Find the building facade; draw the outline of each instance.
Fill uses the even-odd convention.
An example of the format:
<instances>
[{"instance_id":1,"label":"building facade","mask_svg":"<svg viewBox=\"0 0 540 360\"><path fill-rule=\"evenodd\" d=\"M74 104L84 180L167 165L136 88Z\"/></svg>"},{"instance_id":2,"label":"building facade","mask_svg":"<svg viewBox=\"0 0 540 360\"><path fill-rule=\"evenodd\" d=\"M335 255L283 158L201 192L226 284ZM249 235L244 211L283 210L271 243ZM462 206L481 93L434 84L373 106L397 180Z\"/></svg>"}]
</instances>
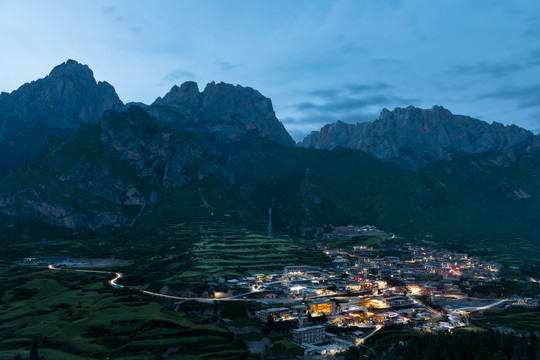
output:
<instances>
[{"instance_id":1,"label":"building facade","mask_svg":"<svg viewBox=\"0 0 540 360\"><path fill-rule=\"evenodd\" d=\"M307 343L316 343L325 340L325 327L321 325L312 326L296 329L293 330L293 341L298 344Z\"/></svg>"}]
</instances>

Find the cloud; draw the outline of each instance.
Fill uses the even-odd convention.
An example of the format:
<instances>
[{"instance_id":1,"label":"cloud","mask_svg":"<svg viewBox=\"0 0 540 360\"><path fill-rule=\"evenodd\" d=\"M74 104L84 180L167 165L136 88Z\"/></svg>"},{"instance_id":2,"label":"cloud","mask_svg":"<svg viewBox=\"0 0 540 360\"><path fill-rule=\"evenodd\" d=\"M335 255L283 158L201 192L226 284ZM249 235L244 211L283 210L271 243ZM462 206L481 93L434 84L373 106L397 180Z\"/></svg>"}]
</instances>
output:
<instances>
[{"instance_id":1,"label":"cloud","mask_svg":"<svg viewBox=\"0 0 540 360\"><path fill-rule=\"evenodd\" d=\"M341 116L313 114L306 114L296 117L286 117L281 120L289 133L293 138L297 142L302 140L313 131L319 131L323 126L341 121L352 124L355 124L374 120L378 118L378 112L359 112L353 115Z\"/></svg>"},{"instance_id":2,"label":"cloud","mask_svg":"<svg viewBox=\"0 0 540 360\"><path fill-rule=\"evenodd\" d=\"M362 93L368 91L374 91L387 90L392 88L393 86L383 82L379 82L377 83L368 85L362 84L349 84L345 87L352 93L355 94Z\"/></svg>"},{"instance_id":3,"label":"cloud","mask_svg":"<svg viewBox=\"0 0 540 360\"><path fill-rule=\"evenodd\" d=\"M481 62L474 64L468 64L460 65L454 69L454 73L461 75L484 75L496 78L500 78L519 71L525 70L540 65L540 48L530 52L526 58L518 62L501 62L495 63L485 62Z\"/></svg>"},{"instance_id":4,"label":"cloud","mask_svg":"<svg viewBox=\"0 0 540 360\"><path fill-rule=\"evenodd\" d=\"M225 71L232 71L238 68L244 66L241 64L234 64L227 62L216 62L217 65L220 66L221 69Z\"/></svg>"},{"instance_id":5,"label":"cloud","mask_svg":"<svg viewBox=\"0 0 540 360\"><path fill-rule=\"evenodd\" d=\"M532 37L536 38L540 37L540 28L536 27L532 27L523 32L523 35L527 37Z\"/></svg>"},{"instance_id":6,"label":"cloud","mask_svg":"<svg viewBox=\"0 0 540 360\"><path fill-rule=\"evenodd\" d=\"M347 84L340 88L332 89L320 89L305 93L313 98L309 100L292 104L284 107L284 111L292 114L282 119L282 121L295 140L300 141L308 134L315 129L319 129L326 124L334 123L340 120L347 123L358 123L375 120L383 107L407 106L420 102L419 99L400 96L392 93L388 90L395 88L392 85L382 82L367 84Z\"/></svg>"},{"instance_id":7,"label":"cloud","mask_svg":"<svg viewBox=\"0 0 540 360\"><path fill-rule=\"evenodd\" d=\"M335 98L338 96L339 92L338 90L330 89L326 90L316 90L308 92L309 95L311 95L323 98L331 98L329 99Z\"/></svg>"},{"instance_id":8,"label":"cloud","mask_svg":"<svg viewBox=\"0 0 540 360\"><path fill-rule=\"evenodd\" d=\"M523 21L523 22L526 26L526 30L523 33L524 36L531 37L536 37L536 38L540 36L540 27L539 29L538 24L540 21L540 16L538 15L527 15Z\"/></svg>"},{"instance_id":9,"label":"cloud","mask_svg":"<svg viewBox=\"0 0 540 360\"><path fill-rule=\"evenodd\" d=\"M395 59L389 58L375 58L370 60L369 59L369 63L375 66L382 66L398 68L402 68L403 64L399 61Z\"/></svg>"},{"instance_id":10,"label":"cloud","mask_svg":"<svg viewBox=\"0 0 540 360\"><path fill-rule=\"evenodd\" d=\"M419 102L419 99L413 98L408 98L392 95L384 95L380 94L371 96L359 98L346 98L338 101L330 102L323 104L319 104L311 102L301 102L290 106L299 111L313 111L325 113L333 113L345 111L346 112L364 110L375 106L381 108L390 105L410 105Z\"/></svg>"},{"instance_id":11,"label":"cloud","mask_svg":"<svg viewBox=\"0 0 540 360\"><path fill-rule=\"evenodd\" d=\"M103 13L108 15L116 12L116 10L117 10L115 6L105 6L105 8L104 6L102 10L103 12Z\"/></svg>"},{"instance_id":12,"label":"cloud","mask_svg":"<svg viewBox=\"0 0 540 360\"><path fill-rule=\"evenodd\" d=\"M520 64L500 64L481 62L482 63L473 64L461 65L456 68L454 72L460 75L487 75L493 77L501 77L520 70L523 68Z\"/></svg>"},{"instance_id":13,"label":"cloud","mask_svg":"<svg viewBox=\"0 0 540 360\"><path fill-rule=\"evenodd\" d=\"M323 89L307 92L308 95L310 95L330 100L340 97L348 97L359 94L367 92L372 92L374 93L393 88L393 86L383 82L379 82L372 84L349 84L345 85L343 89Z\"/></svg>"},{"instance_id":14,"label":"cloud","mask_svg":"<svg viewBox=\"0 0 540 360\"><path fill-rule=\"evenodd\" d=\"M540 107L540 85L531 85L533 86L516 87L512 87L504 88L491 92L481 95L479 99L491 99L511 101L517 101L519 106L525 108L533 108Z\"/></svg>"},{"instance_id":15,"label":"cloud","mask_svg":"<svg viewBox=\"0 0 540 360\"><path fill-rule=\"evenodd\" d=\"M165 81L174 81L180 79L191 78L191 79L195 78L194 74L188 71L187 71L179 69L178 70L168 73L164 78Z\"/></svg>"},{"instance_id":16,"label":"cloud","mask_svg":"<svg viewBox=\"0 0 540 360\"><path fill-rule=\"evenodd\" d=\"M102 13L106 16L113 20L114 22L119 23L123 23L127 21L127 20L124 16L117 14L119 13L117 7L113 6L106 6L102 8Z\"/></svg>"},{"instance_id":17,"label":"cloud","mask_svg":"<svg viewBox=\"0 0 540 360\"><path fill-rule=\"evenodd\" d=\"M362 47L355 43L348 43L340 47L341 52L346 53L362 53L366 52L366 49Z\"/></svg>"}]
</instances>

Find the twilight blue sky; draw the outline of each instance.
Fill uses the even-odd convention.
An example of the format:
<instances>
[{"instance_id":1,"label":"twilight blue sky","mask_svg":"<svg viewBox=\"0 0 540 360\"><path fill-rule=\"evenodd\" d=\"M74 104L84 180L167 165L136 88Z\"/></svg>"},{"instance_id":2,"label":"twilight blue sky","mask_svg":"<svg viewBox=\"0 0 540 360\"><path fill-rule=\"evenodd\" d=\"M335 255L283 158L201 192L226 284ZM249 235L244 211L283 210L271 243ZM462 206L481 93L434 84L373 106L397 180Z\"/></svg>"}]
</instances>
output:
<instances>
[{"instance_id":1,"label":"twilight blue sky","mask_svg":"<svg viewBox=\"0 0 540 360\"><path fill-rule=\"evenodd\" d=\"M0 91L12 91L24 83L43 77L55 66L70 58L90 66L98 80L105 80L113 85L124 102L139 101L150 103L174 86L188 80L197 80L200 89L213 80L253 87L272 99L277 115L296 140L328 123L340 120L353 123L376 119L381 109L412 105L427 108L440 104L455 113L468 115L490 122L514 123L538 133L540 129L540 0L353 0L237 1L233 0L155 1L50 0L46 1L0 0Z\"/></svg>"}]
</instances>

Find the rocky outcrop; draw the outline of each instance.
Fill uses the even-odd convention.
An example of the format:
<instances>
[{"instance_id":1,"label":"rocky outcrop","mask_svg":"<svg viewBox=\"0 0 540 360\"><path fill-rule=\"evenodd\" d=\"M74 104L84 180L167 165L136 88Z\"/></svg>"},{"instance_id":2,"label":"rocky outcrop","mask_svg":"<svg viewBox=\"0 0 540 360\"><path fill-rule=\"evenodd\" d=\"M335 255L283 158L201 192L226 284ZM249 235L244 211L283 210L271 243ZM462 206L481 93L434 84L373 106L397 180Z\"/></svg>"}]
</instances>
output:
<instances>
[{"instance_id":1,"label":"rocky outcrop","mask_svg":"<svg viewBox=\"0 0 540 360\"><path fill-rule=\"evenodd\" d=\"M405 169L416 170L454 155L483 153L491 150L506 151L515 145L533 141L534 137L531 132L514 125L506 126L499 123L490 124L467 116L453 115L450 111L439 106L435 106L428 110L411 107L397 108L392 111L383 109L378 120L354 125L340 122L324 126L320 131L311 133L299 145L308 148L316 148L329 150L340 147L365 151L381 160L393 163Z\"/></svg>"},{"instance_id":2,"label":"rocky outcrop","mask_svg":"<svg viewBox=\"0 0 540 360\"><path fill-rule=\"evenodd\" d=\"M218 151L210 144L194 141L172 129L160 129L156 120L142 108L134 106L123 112L107 111L99 124L81 126L76 133L60 140L50 141L45 149L26 169L13 172L2 181L0 188L0 213L22 219L38 220L49 225L62 226L78 232L100 230L129 225L148 205L156 202L165 189L179 187L187 183L212 177L231 183L235 182L233 176L218 163Z\"/></svg>"},{"instance_id":3,"label":"rocky outcrop","mask_svg":"<svg viewBox=\"0 0 540 360\"><path fill-rule=\"evenodd\" d=\"M276 118L271 101L252 88L222 83L208 83L203 92L199 92L196 82L185 82L180 87L175 86L162 98L158 98L149 108L150 113L155 117L161 120L167 121L170 125L208 136L215 140L228 142L241 140L250 135L260 136L284 146L293 147L295 143L281 122Z\"/></svg>"},{"instance_id":4,"label":"rocky outcrop","mask_svg":"<svg viewBox=\"0 0 540 360\"><path fill-rule=\"evenodd\" d=\"M63 134L71 132L82 124L97 123L100 119L104 111L109 109L122 110L124 106L112 86L106 82L97 83L90 68L73 60L68 61L55 67L47 77L23 85L11 93L0 93L0 149L3 155L0 159L0 165L7 165L11 167L20 167L26 163L39 152L47 136Z\"/></svg>"}]
</instances>

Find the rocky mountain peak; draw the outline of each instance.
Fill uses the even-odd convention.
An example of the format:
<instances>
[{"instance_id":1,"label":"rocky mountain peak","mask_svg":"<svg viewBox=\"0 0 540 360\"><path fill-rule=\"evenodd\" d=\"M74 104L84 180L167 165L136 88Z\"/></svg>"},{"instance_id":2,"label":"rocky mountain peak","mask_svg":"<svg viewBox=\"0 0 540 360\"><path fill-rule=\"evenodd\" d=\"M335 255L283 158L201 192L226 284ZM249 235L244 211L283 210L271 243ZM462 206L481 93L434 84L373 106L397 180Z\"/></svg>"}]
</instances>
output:
<instances>
[{"instance_id":1,"label":"rocky mountain peak","mask_svg":"<svg viewBox=\"0 0 540 360\"><path fill-rule=\"evenodd\" d=\"M164 99L159 98L155 101L153 105L165 105L173 107L178 107L182 106L193 109L197 109L200 105L200 99L201 97L197 83L192 81L184 82L179 88L176 84L171 89L163 98Z\"/></svg>"},{"instance_id":2,"label":"rocky mountain peak","mask_svg":"<svg viewBox=\"0 0 540 360\"><path fill-rule=\"evenodd\" d=\"M51 79L61 79L66 80L77 81L80 79L93 79L94 77L93 72L87 65L81 64L74 60L68 59L67 61L54 67L50 73L48 77Z\"/></svg>"},{"instance_id":3,"label":"rocky mountain peak","mask_svg":"<svg viewBox=\"0 0 540 360\"><path fill-rule=\"evenodd\" d=\"M212 82L206 85L203 91L199 92L196 82L185 82L180 87L175 86L162 98L158 98L149 109L150 113L159 119L188 130L205 134L219 141L237 141L249 135L256 135L270 140L285 146L295 146L295 143L279 120L275 116L271 100L252 88L229 84L222 82L218 83ZM163 110L164 105L175 112Z\"/></svg>"},{"instance_id":4,"label":"rocky mountain peak","mask_svg":"<svg viewBox=\"0 0 540 360\"><path fill-rule=\"evenodd\" d=\"M97 123L106 109L122 110L124 106L113 87L105 82L97 83L90 68L73 60L69 60L57 66L44 78L24 84L18 89L10 93L3 93L0 97L0 149L4 154L8 154L5 159L0 159L0 166L20 167L38 153L47 136L63 134L73 131L82 124L89 123Z\"/></svg>"},{"instance_id":5,"label":"rocky mountain peak","mask_svg":"<svg viewBox=\"0 0 540 360\"><path fill-rule=\"evenodd\" d=\"M25 84L18 89L9 94L4 93L0 100L0 115L9 122L15 123L11 120L17 120L17 125L28 128L39 124L59 128L76 128L82 123L94 123L98 122L104 110L108 109L123 110L123 105L113 87L105 82L97 83L90 68L73 60L69 60L57 66L44 78Z\"/></svg>"},{"instance_id":6,"label":"rocky mountain peak","mask_svg":"<svg viewBox=\"0 0 540 360\"><path fill-rule=\"evenodd\" d=\"M397 108L391 111L387 109L382 110L378 119L372 122L362 123L353 125L340 122L324 126L320 131L311 133L301 142L300 146L332 150L337 147L343 147L365 151L382 160L394 163L405 169L416 170L453 155L482 153L492 150L504 151L518 144L533 140L533 133L514 125L506 126L499 123L489 124L483 121L466 116L453 114L442 106L434 106L430 109L422 109L410 106L406 108Z\"/></svg>"}]
</instances>

